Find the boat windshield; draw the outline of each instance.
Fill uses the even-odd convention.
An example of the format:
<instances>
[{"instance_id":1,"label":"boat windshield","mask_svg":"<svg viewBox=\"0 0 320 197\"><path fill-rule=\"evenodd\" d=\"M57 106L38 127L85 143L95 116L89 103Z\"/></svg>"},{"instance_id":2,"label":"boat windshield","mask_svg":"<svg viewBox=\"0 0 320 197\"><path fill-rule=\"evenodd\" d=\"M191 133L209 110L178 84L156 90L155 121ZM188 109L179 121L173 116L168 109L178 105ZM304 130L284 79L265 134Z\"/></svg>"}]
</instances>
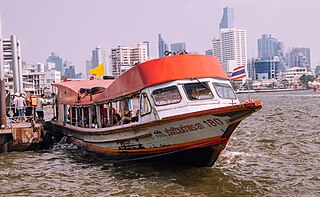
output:
<instances>
[{"instance_id":1,"label":"boat windshield","mask_svg":"<svg viewBox=\"0 0 320 197\"><path fill-rule=\"evenodd\" d=\"M213 85L219 97L225 99L236 99L236 95L235 95L233 90L231 86L229 84L221 83L215 83L217 82L213 83Z\"/></svg>"},{"instance_id":2,"label":"boat windshield","mask_svg":"<svg viewBox=\"0 0 320 197\"><path fill-rule=\"evenodd\" d=\"M187 96L189 100L200 100L209 99L213 98L213 95L207 83L203 82L199 83L191 83L185 84L183 85L186 92Z\"/></svg>"},{"instance_id":3,"label":"boat windshield","mask_svg":"<svg viewBox=\"0 0 320 197\"><path fill-rule=\"evenodd\" d=\"M153 97L156 105L158 106L171 104L178 103L181 101L181 96L179 92L177 87L175 86L169 86L171 87L160 88L162 89L157 89L152 92Z\"/></svg>"}]
</instances>

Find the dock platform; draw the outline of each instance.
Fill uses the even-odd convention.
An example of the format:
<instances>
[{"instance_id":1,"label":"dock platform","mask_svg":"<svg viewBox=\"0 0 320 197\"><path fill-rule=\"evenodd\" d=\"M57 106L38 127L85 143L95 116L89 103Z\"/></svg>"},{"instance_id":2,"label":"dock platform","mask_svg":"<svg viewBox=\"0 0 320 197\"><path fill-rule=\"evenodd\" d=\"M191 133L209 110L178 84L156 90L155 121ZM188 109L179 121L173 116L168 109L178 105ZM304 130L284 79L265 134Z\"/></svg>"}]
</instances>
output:
<instances>
[{"instance_id":1,"label":"dock platform","mask_svg":"<svg viewBox=\"0 0 320 197\"><path fill-rule=\"evenodd\" d=\"M38 149L40 147L43 140L42 137L44 136L43 125L41 124L26 122L23 122L19 123L13 123L10 128L1 129L0 132L0 152L15 151L21 151Z\"/></svg>"}]
</instances>

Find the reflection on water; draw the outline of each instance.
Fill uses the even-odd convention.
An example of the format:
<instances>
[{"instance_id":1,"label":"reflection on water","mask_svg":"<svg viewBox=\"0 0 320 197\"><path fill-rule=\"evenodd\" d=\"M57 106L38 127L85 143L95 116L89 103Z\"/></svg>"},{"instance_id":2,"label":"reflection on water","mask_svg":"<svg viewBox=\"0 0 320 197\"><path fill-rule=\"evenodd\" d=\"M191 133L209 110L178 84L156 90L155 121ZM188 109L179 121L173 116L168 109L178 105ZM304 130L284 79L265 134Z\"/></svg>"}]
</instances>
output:
<instances>
[{"instance_id":1,"label":"reflection on water","mask_svg":"<svg viewBox=\"0 0 320 197\"><path fill-rule=\"evenodd\" d=\"M196 168L185 166L176 166L160 163L127 163L109 162L99 158L95 155L78 149L71 144L58 144L48 151L26 152L19 153L15 152L0 155L0 195L37 195L60 196L64 195L79 196L128 196L133 193L142 196L210 196L253 195L314 195L320 192L320 167L319 113L320 95L307 91L294 92L259 94L254 94L250 96L262 100L265 108L242 122L232 137L226 149L222 154L213 168ZM241 99L245 99L247 95L240 95Z\"/></svg>"}]
</instances>

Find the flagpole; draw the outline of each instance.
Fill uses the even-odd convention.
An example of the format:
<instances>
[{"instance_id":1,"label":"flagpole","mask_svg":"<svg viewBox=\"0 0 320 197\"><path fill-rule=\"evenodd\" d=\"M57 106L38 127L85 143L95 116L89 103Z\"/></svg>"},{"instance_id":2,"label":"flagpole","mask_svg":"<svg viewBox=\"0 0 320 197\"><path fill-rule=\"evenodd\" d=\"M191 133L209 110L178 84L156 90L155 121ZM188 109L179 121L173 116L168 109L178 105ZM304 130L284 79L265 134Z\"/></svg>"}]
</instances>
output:
<instances>
[{"instance_id":1,"label":"flagpole","mask_svg":"<svg viewBox=\"0 0 320 197\"><path fill-rule=\"evenodd\" d=\"M249 82L248 84L249 80L248 82L248 76L246 74L246 85L247 83L248 96L249 100L251 100L251 97L249 89Z\"/></svg>"},{"instance_id":2,"label":"flagpole","mask_svg":"<svg viewBox=\"0 0 320 197\"><path fill-rule=\"evenodd\" d=\"M248 77L246 73L246 66L238 66L240 67L236 67L233 71L232 75L231 76L231 80L237 80L241 78L243 79L245 76L246 81L244 82L247 84L248 96L250 101L251 97L249 88Z\"/></svg>"}]
</instances>

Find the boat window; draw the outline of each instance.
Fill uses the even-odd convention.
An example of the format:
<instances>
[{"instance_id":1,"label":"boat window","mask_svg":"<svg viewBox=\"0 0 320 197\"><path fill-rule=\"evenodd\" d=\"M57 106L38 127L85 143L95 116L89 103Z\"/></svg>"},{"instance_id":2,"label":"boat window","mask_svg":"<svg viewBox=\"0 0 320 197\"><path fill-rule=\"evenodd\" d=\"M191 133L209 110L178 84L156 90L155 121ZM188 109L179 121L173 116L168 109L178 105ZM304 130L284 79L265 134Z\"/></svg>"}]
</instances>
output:
<instances>
[{"instance_id":1,"label":"boat window","mask_svg":"<svg viewBox=\"0 0 320 197\"><path fill-rule=\"evenodd\" d=\"M141 111L140 109L140 114L141 116L151 113L151 106L148 98L146 94L144 92L141 96L140 105Z\"/></svg>"},{"instance_id":2,"label":"boat window","mask_svg":"<svg viewBox=\"0 0 320 197\"><path fill-rule=\"evenodd\" d=\"M155 90L152 93L155 103L158 106L171 104L178 103L181 101L181 96L179 92L177 87L175 86L169 86L171 87L167 87Z\"/></svg>"},{"instance_id":3,"label":"boat window","mask_svg":"<svg viewBox=\"0 0 320 197\"><path fill-rule=\"evenodd\" d=\"M189 100L200 100L209 99L213 98L213 95L207 83L203 82L199 82L197 83L192 83L184 84L184 88L186 92L187 96Z\"/></svg>"},{"instance_id":4,"label":"boat window","mask_svg":"<svg viewBox=\"0 0 320 197\"><path fill-rule=\"evenodd\" d=\"M231 86L229 84L221 83L213 83L213 85L219 97L223 98L224 99L236 99L236 95L235 95L233 90Z\"/></svg>"}]
</instances>

